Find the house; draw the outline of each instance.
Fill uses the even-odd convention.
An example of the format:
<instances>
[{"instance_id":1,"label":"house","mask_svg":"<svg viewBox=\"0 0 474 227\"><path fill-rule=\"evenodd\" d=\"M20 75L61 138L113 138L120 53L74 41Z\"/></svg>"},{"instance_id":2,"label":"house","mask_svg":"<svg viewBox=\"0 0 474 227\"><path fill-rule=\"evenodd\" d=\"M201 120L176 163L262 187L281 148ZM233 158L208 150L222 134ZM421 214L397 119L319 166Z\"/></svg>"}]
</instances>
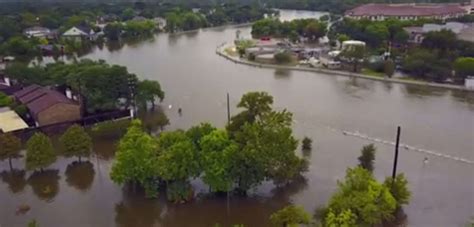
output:
<instances>
[{"instance_id":1,"label":"house","mask_svg":"<svg viewBox=\"0 0 474 227\"><path fill-rule=\"evenodd\" d=\"M16 92L13 95L17 101L24 105L28 108L31 117L35 122L37 126L41 126L65 122L77 121L77 120L81 119L81 108L80 104L68 98L63 94L57 91L36 85L31 85Z\"/></svg>"},{"instance_id":2,"label":"house","mask_svg":"<svg viewBox=\"0 0 474 227\"><path fill-rule=\"evenodd\" d=\"M415 20L423 18L428 19L439 19L443 20L451 18L455 18L463 16L469 13L461 4L447 4L449 3L441 4L376 4L373 3L369 4L365 4L345 12L346 17L354 19L367 19L375 21L378 20L384 20L389 18L393 18L401 20Z\"/></svg>"},{"instance_id":3,"label":"house","mask_svg":"<svg viewBox=\"0 0 474 227\"><path fill-rule=\"evenodd\" d=\"M75 26L65 31L62 36L67 39L72 39L78 41L80 41L84 39L90 40L94 40L97 38L97 34L94 31L94 30L87 26Z\"/></svg>"},{"instance_id":4,"label":"house","mask_svg":"<svg viewBox=\"0 0 474 227\"><path fill-rule=\"evenodd\" d=\"M429 32L445 30L453 31L452 32L457 35L458 39L469 41L474 41L474 24L468 24L456 22L449 22L445 24L424 24L423 26L419 26L405 27L404 29L409 35L408 43L418 44L422 43L425 34Z\"/></svg>"},{"instance_id":5,"label":"house","mask_svg":"<svg viewBox=\"0 0 474 227\"><path fill-rule=\"evenodd\" d=\"M29 38L35 37L38 38L50 38L52 37L52 33L50 29L43 27L38 26L34 26L26 29L23 31L23 34Z\"/></svg>"}]
</instances>

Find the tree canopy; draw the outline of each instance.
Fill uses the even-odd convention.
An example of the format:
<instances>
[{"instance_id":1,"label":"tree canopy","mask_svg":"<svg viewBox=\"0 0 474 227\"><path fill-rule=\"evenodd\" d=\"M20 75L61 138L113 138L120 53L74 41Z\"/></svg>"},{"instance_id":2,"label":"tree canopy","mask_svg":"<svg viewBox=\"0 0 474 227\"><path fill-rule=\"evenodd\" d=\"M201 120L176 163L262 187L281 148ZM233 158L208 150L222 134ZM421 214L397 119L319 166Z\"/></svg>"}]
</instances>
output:
<instances>
[{"instance_id":1,"label":"tree canopy","mask_svg":"<svg viewBox=\"0 0 474 227\"><path fill-rule=\"evenodd\" d=\"M0 134L0 161L7 159L9 160L10 168L12 168L11 163L11 159L13 158L17 158L19 155L20 151L22 147L21 140L14 135L10 133L2 133L4 134Z\"/></svg>"},{"instance_id":2,"label":"tree canopy","mask_svg":"<svg viewBox=\"0 0 474 227\"><path fill-rule=\"evenodd\" d=\"M47 167L56 161L57 157L52 145L51 141L49 137L42 133L36 133L27 141L26 165L26 169L31 170L42 169Z\"/></svg>"},{"instance_id":3,"label":"tree canopy","mask_svg":"<svg viewBox=\"0 0 474 227\"><path fill-rule=\"evenodd\" d=\"M157 141L149 135L143 131L141 122L138 120L134 120L131 124L123 138L120 141L117 150L115 159L112 165L112 169L110 174L111 178L114 182L119 184L132 183L138 183L146 188L149 196L156 196L156 190L153 183L155 178L159 175L159 171L157 159L158 157L157 151L158 145Z\"/></svg>"},{"instance_id":4,"label":"tree canopy","mask_svg":"<svg viewBox=\"0 0 474 227\"><path fill-rule=\"evenodd\" d=\"M396 201L390 192L390 189L384 185L377 182L373 177L372 173L361 167L357 167L352 169L348 169L346 173L345 181L338 183L338 190L331 198L327 207L327 212L324 218L323 222L327 224L329 222L334 224L334 219L343 219L348 223L352 223L356 220L356 226L369 226L382 223L385 220L389 220L391 219L396 208ZM349 211L353 214L348 213Z\"/></svg>"},{"instance_id":5,"label":"tree canopy","mask_svg":"<svg viewBox=\"0 0 474 227\"><path fill-rule=\"evenodd\" d=\"M92 142L91 138L80 125L74 125L69 127L65 133L61 136L60 140L64 148L64 153L66 157L76 156L80 159L82 157L88 157L91 153L92 146Z\"/></svg>"},{"instance_id":6,"label":"tree canopy","mask_svg":"<svg viewBox=\"0 0 474 227\"><path fill-rule=\"evenodd\" d=\"M374 168L374 164L376 148L375 147L373 144L369 144L369 145L364 146L361 151L361 154L358 159L359 161L359 166L371 172L373 172Z\"/></svg>"},{"instance_id":7,"label":"tree canopy","mask_svg":"<svg viewBox=\"0 0 474 227\"><path fill-rule=\"evenodd\" d=\"M274 227L295 227L303 225L307 225L311 223L311 216L301 207L291 205L288 206L274 213L270 216L270 221Z\"/></svg>"},{"instance_id":8,"label":"tree canopy","mask_svg":"<svg viewBox=\"0 0 474 227\"><path fill-rule=\"evenodd\" d=\"M267 18L268 19L257 20L252 26L252 36L256 37L271 36L275 37L288 38L293 41L299 40L298 36L306 38L310 41L317 41L326 34L327 30L327 23L314 19L296 19L289 22L282 22L277 19Z\"/></svg>"}]
</instances>

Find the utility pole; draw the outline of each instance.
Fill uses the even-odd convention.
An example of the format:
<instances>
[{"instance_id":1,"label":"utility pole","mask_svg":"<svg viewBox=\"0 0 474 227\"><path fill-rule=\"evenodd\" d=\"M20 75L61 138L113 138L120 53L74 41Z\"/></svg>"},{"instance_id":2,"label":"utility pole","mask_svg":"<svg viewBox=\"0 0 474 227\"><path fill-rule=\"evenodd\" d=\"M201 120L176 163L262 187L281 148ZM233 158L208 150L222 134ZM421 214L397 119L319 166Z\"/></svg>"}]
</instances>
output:
<instances>
[{"instance_id":1,"label":"utility pole","mask_svg":"<svg viewBox=\"0 0 474 227\"><path fill-rule=\"evenodd\" d=\"M397 170L398 155L399 147L399 142L400 138L401 128L402 127L398 126L397 131L396 144L395 149L395 153L393 167L392 177L393 181L391 182L393 183L395 179Z\"/></svg>"},{"instance_id":2,"label":"utility pole","mask_svg":"<svg viewBox=\"0 0 474 227\"><path fill-rule=\"evenodd\" d=\"M229 93L227 93L227 116L228 124L230 124L230 102Z\"/></svg>"}]
</instances>

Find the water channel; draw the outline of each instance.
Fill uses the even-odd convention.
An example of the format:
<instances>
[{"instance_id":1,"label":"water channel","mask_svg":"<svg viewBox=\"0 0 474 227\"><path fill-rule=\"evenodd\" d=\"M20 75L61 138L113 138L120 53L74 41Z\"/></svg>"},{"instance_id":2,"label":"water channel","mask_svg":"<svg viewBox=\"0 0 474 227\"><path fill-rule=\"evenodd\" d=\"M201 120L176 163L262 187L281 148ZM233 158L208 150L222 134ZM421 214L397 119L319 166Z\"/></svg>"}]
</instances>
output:
<instances>
[{"instance_id":1,"label":"water channel","mask_svg":"<svg viewBox=\"0 0 474 227\"><path fill-rule=\"evenodd\" d=\"M166 203L164 196L154 200L145 199L142 194L133 193L111 182L109 176L116 140L100 138L94 139L94 156L86 163L78 164L72 159L59 158L46 174L39 175L23 171L24 159L15 160L13 164L18 170L13 174L9 173L8 162L0 162L0 226L25 226L29 220L36 219L40 226L204 226L240 224L247 226L269 226L268 217L274 211L290 203L301 205L311 212L317 207L324 205L337 186L337 180L343 178L347 167L356 166L361 146L371 143L377 145L375 176L381 180L391 174L394 147L388 141L395 141L396 126L402 126L401 142L419 150L401 148L398 171L406 174L413 194L411 202L406 208L409 226L463 226L474 213L474 164L458 160L474 161L474 93L388 83L307 72L294 72L251 67L233 63L215 54L216 45L232 41L238 29L245 36L250 36L250 26L238 27L229 26L179 34L159 34L152 39L115 48L95 48L83 58L103 59L110 63L123 65L141 78L158 80L167 94L162 104L171 122L167 129L187 128L205 120L223 128L226 121L226 93L230 94L232 114L239 111L235 107L241 95L249 91L266 91L274 96L275 108L288 110L294 113L294 131L299 140L308 135L314 140L310 168L305 180L277 190L270 184L264 184L247 197L215 198L206 195L207 189L199 180L192 181L199 198L187 204ZM319 14L312 12L282 11L282 18L306 17ZM16 214L19 204L28 204L32 209L25 214ZM183 109L182 117L177 112L178 106ZM343 131L354 132L347 135ZM429 161L424 164L425 156Z\"/></svg>"}]
</instances>

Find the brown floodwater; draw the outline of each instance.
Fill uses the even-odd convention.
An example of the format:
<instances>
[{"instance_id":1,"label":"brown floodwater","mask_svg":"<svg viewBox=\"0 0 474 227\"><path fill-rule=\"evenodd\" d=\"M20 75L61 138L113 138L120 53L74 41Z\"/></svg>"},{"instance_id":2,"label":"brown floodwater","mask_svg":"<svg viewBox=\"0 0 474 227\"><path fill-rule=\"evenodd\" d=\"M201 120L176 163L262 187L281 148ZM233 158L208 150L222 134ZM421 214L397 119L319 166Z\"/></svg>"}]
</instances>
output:
<instances>
[{"instance_id":1,"label":"brown floodwater","mask_svg":"<svg viewBox=\"0 0 474 227\"><path fill-rule=\"evenodd\" d=\"M198 226L244 224L248 226L269 226L268 217L274 211L290 203L301 205L309 212L326 203L337 186L337 180L344 178L346 168L357 165L360 147L373 142L377 147L375 174L379 180L391 175L394 146L389 143L394 140L397 126L402 126L401 142L409 146L400 150L398 171L406 174L413 194L411 202L405 209L409 226L446 227L464 225L474 213L474 103L474 93L403 85L308 72L295 72L258 68L235 64L216 55L215 47L223 42L232 41L237 30L249 37L250 27L221 27L174 35L160 34L149 40L127 44L95 48L83 58L103 59L111 63L123 65L141 78L159 80L167 96L161 105L170 119L170 124L166 129L187 128L206 120L221 128L226 123L226 93L230 94L231 110L234 114L239 111L235 106L242 94L251 91L265 91L274 96L276 110L285 108L294 113L294 131L299 140L308 135L314 140L309 171L303 180L284 188L277 188L266 182L251 192L247 198L237 197L223 198L208 196L206 187L198 178L192 182L197 195L195 200L186 204L170 204L163 195L158 199L145 199L142 193L118 186L110 180L109 175L117 140L113 138L94 138L94 156L86 162L79 163L74 159L61 158L44 173L24 172L24 159L18 159L13 162L14 172L9 171L8 162L0 162L0 226L25 226L29 220L36 219L40 226ZM308 12L284 11L282 15L287 18L307 16ZM16 211L21 204L29 204L30 210L23 214ZM344 135L345 130L361 136ZM182 107L182 117L176 111ZM422 162L426 156L429 163Z\"/></svg>"}]
</instances>

